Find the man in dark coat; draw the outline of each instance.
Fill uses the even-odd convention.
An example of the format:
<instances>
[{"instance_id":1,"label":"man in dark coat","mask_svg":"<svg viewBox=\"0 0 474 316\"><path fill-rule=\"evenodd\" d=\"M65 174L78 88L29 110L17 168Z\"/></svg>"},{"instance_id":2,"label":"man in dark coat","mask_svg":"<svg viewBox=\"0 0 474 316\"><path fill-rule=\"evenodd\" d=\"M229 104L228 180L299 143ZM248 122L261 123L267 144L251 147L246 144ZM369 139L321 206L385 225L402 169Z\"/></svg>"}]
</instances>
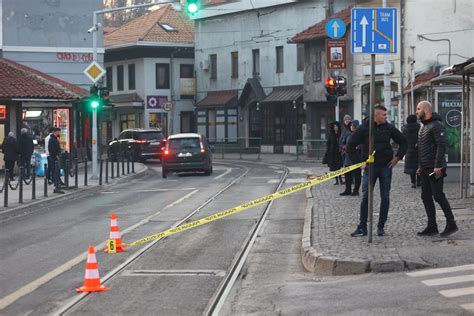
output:
<instances>
[{"instance_id":1,"label":"man in dark coat","mask_svg":"<svg viewBox=\"0 0 474 316\"><path fill-rule=\"evenodd\" d=\"M7 137L4 140L2 144L2 151L4 155L5 167L9 172L9 176L10 180L14 181L14 169L15 163L18 159L18 148L17 141L15 137L13 132L9 132Z\"/></svg>"},{"instance_id":2,"label":"man in dark coat","mask_svg":"<svg viewBox=\"0 0 474 316\"><path fill-rule=\"evenodd\" d=\"M428 220L428 225L424 230L418 233L418 235L434 235L438 234L438 230L436 220L436 210L433 198L441 207L446 218L446 228L440 235L443 237L450 235L458 230L452 210L448 201L443 191L443 178L446 174L446 163L445 156L448 143L445 129L441 122L441 117L436 113L432 113L432 105L427 101L422 101L417 106L416 114L423 125L419 133L418 142L418 146L419 168L417 172L421 178L421 186L422 192L421 197L424 205Z\"/></svg>"},{"instance_id":3,"label":"man in dark coat","mask_svg":"<svg viewBox=\"0 0 474 316\"><path fill-rule=\"evenodd\" d=\"M33 153L34 147L32 136L28 134L28 132L26 128L22 128L21 130L21 134L19 138L18 143L19 150L21 161L21 165L23 166L25 174L26 174L26 179L29 179L31 175L31 158Z\"/></svg>"},{"instance_id":4,"label":"man in dark coat","mask_svg":"<svg viewBox=\"0 0 474 316\"><path fill-rule=\"evenodd\" d=\"M420 125L417 121L417 116L412 114L407 117L407 124L403 126L402 132L406 139L408 144L407 151L405 158L404 173L409 174L411 178L412 188L416 188L416 186L420 186L420 177L415 174L418 168L418 154L417 150L418 134L420 127Z\"/></svg>"},{"instance_id":5,"label":"man in dark coat","mask_svg":"<svg viewBox=\"0 0 474 316\"><path fill-rule=\"evenodd\" d=\"M60 183L60 177L59 170L56 165L59 160L59 156L61 151L59 140L60 129L55 127L53 133L51 136L48 143L48 149L52 164L52 170L51 176L53 177L54 187L55 185L54 193L65 193L61 190Z\"/></svg>"},{"instance_id":6,"label":"man in dark coat","mask_svg":"<svg viewBox=\"0 0 474 316\"><path fill-rule=\"evenodd\" d=\"M374 118L366 120L355 132L349 139L347 147L347 152L353 161L357 161L356 147L361 144L361 149L362 161L366 160L369 154L368 150L369 134L369 121L373 126L375 157L374 163L371 167L374 171L374 185L378 178L380 185L381 202L377 232L377 236L384 236L385 233L384 228L388 215L390 199L390 193L392 174L392 168L402 159L406 152L407 144L404 136L396 127L391 124L386 122L387 110L384 106L378 106L374 107ZM368 205L368 190L369 184L368 171L365 167L362 188L363 196L360 208L360 223L351 236L356 237L367 235ZM395 156L391 144L391 140L395 141L400 146Z\"/></svg>"}]
</instances>

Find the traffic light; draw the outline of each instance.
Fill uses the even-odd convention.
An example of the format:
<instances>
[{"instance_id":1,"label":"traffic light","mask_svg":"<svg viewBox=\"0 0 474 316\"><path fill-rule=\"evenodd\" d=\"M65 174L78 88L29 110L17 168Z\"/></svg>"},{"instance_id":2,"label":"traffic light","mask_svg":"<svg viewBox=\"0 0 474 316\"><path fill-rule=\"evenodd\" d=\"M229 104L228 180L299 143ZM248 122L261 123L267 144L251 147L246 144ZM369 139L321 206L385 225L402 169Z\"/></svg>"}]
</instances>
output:
<instances>
[{"instance_id":1,"label":"traffic light","mask_svg":"<svg viewBox=\"0 0 474 316\"><path fill-rule=\"evenodd\" d=\"M347 94L347 81L345 77L339 76L337 77L336 78L336 90L337 96L342 96L346 94Z\"/></svg>"},{"instance_id":2,"label":"traffic light","mask_svg":"<svg viewBox=\"0 0 474 316\"><path fill-rule=\"evenodd\" d=\"M88 106L91 110L94 110L99 108L109 101L108 98L108 90L105 88L100 88L95 85L92 85L90 89L90 94L86 102Z\"/></svg>"},{"instance_id":3,"label":"traffic light","mask_svg":"<svg viewBox=\"0 0 474 316\"><path fill-rule=\"evenodd\" d=\"M328 102L335 102L336 100L337 93L336 90L336 82L334 78L331 77L327 77L329 78L326 78L326 82L325 86L326 92L326 98Z\"/></svg>"},{"instance_id":4,"label":"traffic light","mask_svg":"<svg viewBox=\"0 0 474 316\"><path fill-rule=\"evenodd\" d=\"M199 11L200 9L200 5L199 0L187 0L186 8L188 13L192 15L193 15Z\"/></svg>"}]
</instances>

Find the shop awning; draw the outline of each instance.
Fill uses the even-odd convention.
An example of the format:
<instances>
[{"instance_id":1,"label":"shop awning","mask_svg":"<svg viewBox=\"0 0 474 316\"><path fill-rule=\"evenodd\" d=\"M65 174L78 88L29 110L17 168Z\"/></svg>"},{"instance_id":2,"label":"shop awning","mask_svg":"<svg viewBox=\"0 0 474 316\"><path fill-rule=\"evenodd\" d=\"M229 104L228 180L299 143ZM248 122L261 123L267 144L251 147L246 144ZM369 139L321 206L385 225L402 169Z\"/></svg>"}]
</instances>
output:
<instances>
[{"instance_id":1,"label":"shop awning","mask_svg":"<svg viewBox=\"0 0 474 316\"><path fill-rule=\"evenodd\" d=\"M253 101L257 101L259 102L263 100L266 96L266 95L260 82L257 78L249 78L246 83L242 92L239 100L239 104L240 106L244 106L250 98ZM252 94L253 91L253 96Z\"/></svg>"},{"instance_id":2,"label":"shop awning","mask_svg":"<svg viewBox=\"0 0 474 316\"><path fill-rule=\"evenodd\" d=\"M116 108L130 107L139 108L143 108L144 106L144 102L142 98L136 93L128 93L130 94L125 94L111 95L110 97L110 101L113 107Z\"/></svg>"},{"instance_id":3,"label":"shop awning","mask_svg":"<svg viewBox=\"0 0 474 316\"><path fill-rule=\"evenodd\" d=\"M219 91L209 91L206 97L202 100L197 103L198 108L199 107L216 106L228 105L233 101L237 99L238 95L238 91L236 90L223 90Z\"/></svg>"},{"instance_id":4,"label":"shop awning","mask_svg":"<svg viewBox=\"0 0 474 316\"><path fill-rule=\"evenodd\" d=\"M304 89L302 85L297 85L299 86L292 86L278 87L274 88L272 92L262 101L263 103L278 102L291 102L299 99L303 97Z\"/></svg>"}]
</instances>

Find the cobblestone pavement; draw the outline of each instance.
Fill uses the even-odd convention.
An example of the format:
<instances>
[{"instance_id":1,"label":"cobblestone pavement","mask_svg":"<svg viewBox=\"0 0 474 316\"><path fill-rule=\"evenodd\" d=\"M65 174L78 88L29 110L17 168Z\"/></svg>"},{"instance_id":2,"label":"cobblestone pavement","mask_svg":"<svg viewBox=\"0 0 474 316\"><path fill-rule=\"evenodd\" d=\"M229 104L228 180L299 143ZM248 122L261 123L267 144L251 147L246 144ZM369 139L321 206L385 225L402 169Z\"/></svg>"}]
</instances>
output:
<instances>
[{"instance_id":1,"label":"cobblestone pavement","mask_svg":"<svg viewBox=\"0 0 474 316\"><path fill-rule=\"evenodd\" d=\"M345 185L334 185L334 180L312 187L311 191L313 198L308 198L307 217L306 225L310 225L310 241L311 247L305 246L305 235L303 235L303 263L308 270L324 274L351 274L355 273L397 271L432 266L448 265L461 262L474 262L474 199L459 200L458 183L445 183L445 193L450 200L460 231L447 238L417 236L416 232L422 230L426 225L426 217L420 196L421 188L411 188L409 176L403 173L403 165L399 164L393 172L390 209L387 222L385 226L386 235L382 237L374 235L372 244L368 243L367 237L351 237L350 233L354 231L359 222L360 197L338 195L344 190ZM378 220L378 211L380 203L378 181L374 191L374 228ZM438 210L438 225L440 230L444 230L445 222L443 212ZM323 175L328 169L321 166L310 168L315 175Z\"/></svg>"}]
</instances>

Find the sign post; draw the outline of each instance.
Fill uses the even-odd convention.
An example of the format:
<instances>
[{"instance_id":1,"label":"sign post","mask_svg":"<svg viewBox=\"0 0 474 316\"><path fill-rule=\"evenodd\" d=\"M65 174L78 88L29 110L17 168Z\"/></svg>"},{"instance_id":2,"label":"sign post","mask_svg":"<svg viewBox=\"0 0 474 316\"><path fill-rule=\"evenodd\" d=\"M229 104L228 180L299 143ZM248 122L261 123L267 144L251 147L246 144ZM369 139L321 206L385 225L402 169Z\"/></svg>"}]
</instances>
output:
<instances>
[{"instance_id":1,"label":"sign post","mask_svg":"<svg viewBox=\"0 0 474 316\"><path fill-rule=\"evenodd\" d=\"M354 54L371 54L370 94L369 109L369 154L373 154L374 144L374 138L373 131L374 120L375 88L375 64L376 54L397 54L397 8L353 8L351 12L352 37L351 40L351 52ZM369 223L368 232L368 242L372 244L373 234L373 214L374 168L373 164L368 164L366 168L368 168L369 183L368 198L368 219Z\"/></svg>"}]
</instances>

